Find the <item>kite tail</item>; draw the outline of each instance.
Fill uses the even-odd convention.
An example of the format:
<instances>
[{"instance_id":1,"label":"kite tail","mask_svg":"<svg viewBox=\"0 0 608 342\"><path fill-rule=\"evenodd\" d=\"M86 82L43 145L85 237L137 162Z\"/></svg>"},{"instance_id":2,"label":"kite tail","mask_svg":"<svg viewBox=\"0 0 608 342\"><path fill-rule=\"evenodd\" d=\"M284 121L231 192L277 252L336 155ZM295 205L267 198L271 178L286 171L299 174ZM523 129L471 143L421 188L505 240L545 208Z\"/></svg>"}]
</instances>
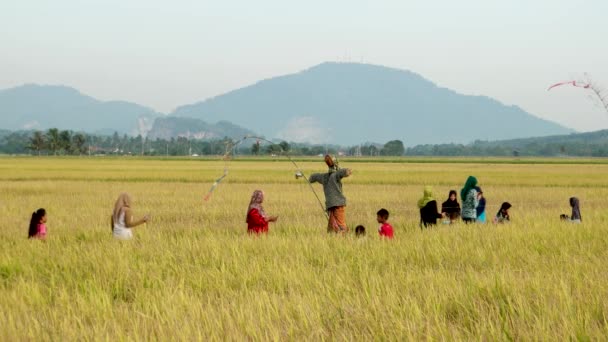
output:
<instances>
[{"instance_id":1,"label":"kite tail","mask_svg":"<svg viewBox=\"0 0 608 342\"><path fill-rule=\"evenodd\" d=\"M215 189L216 189L222 180L228 175L228 172L229 171L225 170L223 175L215 181L208 192L204 197L204 201L208 201L210 198Z\"/></svg>"}]
</instances>

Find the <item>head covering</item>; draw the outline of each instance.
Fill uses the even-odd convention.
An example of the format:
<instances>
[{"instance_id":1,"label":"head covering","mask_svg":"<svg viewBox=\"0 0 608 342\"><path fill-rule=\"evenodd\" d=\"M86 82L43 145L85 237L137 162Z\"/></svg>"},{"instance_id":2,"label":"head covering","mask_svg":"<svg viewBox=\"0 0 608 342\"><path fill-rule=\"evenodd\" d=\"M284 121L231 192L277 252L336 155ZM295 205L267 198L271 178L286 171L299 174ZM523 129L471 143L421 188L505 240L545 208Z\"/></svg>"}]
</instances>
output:
<instances>
[{"instance_id":1,"label":"head covering","mask_svg":"<svg viewBox=\"0 0 608 342\"><path fill-rule=\"evenodd\" d=\"M329 173L332 173L338 170L339 169L338 164L338 163L335 158L328 154L326 154L324 158L326 164L327 164Z\"/></svg>"},{"instance_id":2,"label":"head covering","mask_svg":"<svg viewBox=\"0 0 608 342\"><path fill-rule=\"evenodd\" d=\"M450 190L448 197L446 201L442 203L442 211L448 213L456 213L460 211L460 206L457 199L457 192L454 190ZM451 200L452 193L455 196L455 200Z\"/></svg>"},{"instance_id":3,"label":"head covering","mask_svg":"<svg viewBox=\"0 0 608 342\"><path fill-rule=\"evenodd\" d=\"M262 217L266 218L266 214L265 213L262 205L264 198L264 194L262 190L255 190L252 195L251 198L250 203L247 210L247 216L251 210L252 209L257 209L259 213Z\"/></svg>"},{"instance_id":4,"label":"head covering","mask_svg":"<svg viewBox=\"0 0 608 342\"><path fill-rule=\"evenodd\" d=\"M570 204L572 208L571 220L578 220L582 221L581 212L580 214L579 199L576 197L571 197L569 200Z\"/></svg>"},{"instance_id":5,"label":"head covering","mask_svg":"<svg viewBox=\"0 0 608 342\"><path fill-rule=\"evenodd\" d=\"M477 179L473 176L469 176L467 179L465 184L462 190L461 191L461 198L463 201L465 200L468 193L477 186Z\"/></svg>"},{"instance_id":6,"label":"head covering","mask_svg":"<svg viewBox=\"0 0 608 342\"><path fill-rule=\"evenodd\" d=\"M423 208L430 202L435 200L433 197L433 188L430 186L425 186L424 191L423 197L418 201L418 206L419 208Z\"/></svg>"},{"instance_id":7,"label":"head covering","mask_svg":"<svg viewBox=\"0 0 608 342\"><path fill-rule=\"evenodd\" d=\"M112 217L113 215L114 222L118 222L120 214L124 209L125 208L130 208L131 204L131 198L129 194L127 193L121 193L115 203L113 214Z\"/></svg>"}]
</instances>

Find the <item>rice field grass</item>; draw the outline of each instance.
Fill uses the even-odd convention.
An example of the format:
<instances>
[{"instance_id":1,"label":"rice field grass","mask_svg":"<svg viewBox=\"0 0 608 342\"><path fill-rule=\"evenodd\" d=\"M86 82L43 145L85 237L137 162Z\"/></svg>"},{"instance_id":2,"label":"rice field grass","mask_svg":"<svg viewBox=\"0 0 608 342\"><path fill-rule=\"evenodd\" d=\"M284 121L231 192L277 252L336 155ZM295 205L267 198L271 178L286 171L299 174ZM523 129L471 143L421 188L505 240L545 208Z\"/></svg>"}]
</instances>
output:
<instances>
[{"instance_id":1,"label":"rice field grass","mask_svg":"<svg viewBox=\"0 0 608 342\"><path fill-rule=\"evenodd\" d=\"M353 175L344 180L349 226L363 224L368 229L366 238L328 236L325 216L307 184L294 178L294 166L285 159L224 161L211 160L119 158L26 158L2 157L0 167L0 340L511 340L605 340L608 331L608 165L601 160L562 163L558 160L521 162L516 160L419 159L393 163L386 160L343 160L341 166L353 168ZM460 189L468 175L476 175L488 201L488 216L492 217L504 200L513 204L511 225L440 225L434 229L421 231L416 203L425 185L433 185L438 202L444 201L450 189ZM125 190L133 196L135 215L152 214L152 222L134 230L135 239L126 242L112 240L109 220L116 197ZM245 214L251 193L257 188L266 191L265 211L279 216L279 221L271 226L268 236L254 237L246 234ZM45 242L27 240L27 226L32 212L41 206L48 211L48 238ZM377 238L376 210L388 208L396 239L387 242ZM580 197L583 223L578 226L559 221L560 213L569 213L568 197ZM321 160L298 160L304 174L326 171ZM226 165L229 173L207 202L202 201L214 180L222 174ZM314 187L323 200L319 184Z\"/></svg>"}]
</instances>

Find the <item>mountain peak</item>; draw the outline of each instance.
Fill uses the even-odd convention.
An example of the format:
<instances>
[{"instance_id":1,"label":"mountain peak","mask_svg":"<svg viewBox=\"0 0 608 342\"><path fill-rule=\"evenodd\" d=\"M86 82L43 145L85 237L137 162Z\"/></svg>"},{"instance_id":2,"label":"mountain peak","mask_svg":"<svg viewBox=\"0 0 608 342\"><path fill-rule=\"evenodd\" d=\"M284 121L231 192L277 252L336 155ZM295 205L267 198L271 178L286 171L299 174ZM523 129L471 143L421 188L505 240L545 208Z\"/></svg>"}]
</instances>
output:
<instances>
[{"instance_id":1,"label":"mountain peak","mask_svg":"<svg viewBox=\"0 0 608 342\"><path fill-rule=\"evenodd\" d=\"M437 87L434 83L411 71L370 64L354 63L325 62L297 73L273 78L195 104L177 108L171 115L199 118L211 122L222 120L229 120L270 137L276 137L299 142L353 144L368 140L375 141L402 140L408 145L428 143L467 143L479 139L503 139L568 133L572 131L554 123L536 117L514 106L506 106L495 100L484 96L465 96L444 88Z\"/></svg>"}]
</instances>

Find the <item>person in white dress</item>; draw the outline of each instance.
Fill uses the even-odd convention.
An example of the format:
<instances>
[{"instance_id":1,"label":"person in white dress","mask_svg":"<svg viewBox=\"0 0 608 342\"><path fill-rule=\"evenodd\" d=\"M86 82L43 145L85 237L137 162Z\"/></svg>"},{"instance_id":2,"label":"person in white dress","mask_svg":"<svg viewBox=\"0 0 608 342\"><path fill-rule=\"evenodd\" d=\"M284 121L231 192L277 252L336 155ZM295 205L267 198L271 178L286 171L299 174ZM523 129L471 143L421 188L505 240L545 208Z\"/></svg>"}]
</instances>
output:
<instances>
[{"instance_id":1,"label":"person in white dress","mask_svg":"<svg viewBox=\"0 0 608 342\"><path fill-rule=\"evenodd\" d=\"M121 193L116 201L111 221L112 233L114 238L122 240L128 240L133 237L132 228L148 222L150 219L150 214L146 215L142 218L134 222L131 207L131 196L127 193Z\"/></svg>"}]
</instances>

